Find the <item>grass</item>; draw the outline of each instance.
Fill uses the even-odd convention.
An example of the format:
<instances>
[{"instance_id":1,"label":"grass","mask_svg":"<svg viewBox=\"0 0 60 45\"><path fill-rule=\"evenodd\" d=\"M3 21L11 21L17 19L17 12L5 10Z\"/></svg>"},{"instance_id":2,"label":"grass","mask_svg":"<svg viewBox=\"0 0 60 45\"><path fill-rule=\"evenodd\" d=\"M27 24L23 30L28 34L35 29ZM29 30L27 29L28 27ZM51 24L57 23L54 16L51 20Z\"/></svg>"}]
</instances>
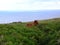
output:
<instances>
[{"instance_id":1,"label":"grass","mask_svg":"<svg viewBox=\"0 0 60 45\"><path fill-rule=\"evenodd\" d=\"M26 24L27 23L16 23L4 24L0 24L0 45L59 45L60 44L59 40L60 42L60 17L59 19L55 18L57 19L43 20L45 21L39 21L39 25L31 27L27 27Z\"/></svg>"}]
</instances>

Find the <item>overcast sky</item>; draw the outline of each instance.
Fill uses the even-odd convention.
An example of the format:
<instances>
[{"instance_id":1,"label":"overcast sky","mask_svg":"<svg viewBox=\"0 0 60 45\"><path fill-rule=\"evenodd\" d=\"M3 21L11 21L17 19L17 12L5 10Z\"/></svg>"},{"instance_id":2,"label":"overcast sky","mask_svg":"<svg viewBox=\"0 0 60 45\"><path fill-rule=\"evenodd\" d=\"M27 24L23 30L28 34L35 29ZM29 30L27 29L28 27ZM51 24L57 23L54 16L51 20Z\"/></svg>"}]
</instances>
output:
<instances>
[{"instance_id":1,"label":"overcast sky","mask_svg":"<svg viewBox=\"0 0 60 45\"><path fill-rule=\"evenodd\" d=\"M52 10L56 9L60 9L60 0L0 0L0 11L25 11L38 10L51 10L52 8Z\"/></svg>"}]
</instances>

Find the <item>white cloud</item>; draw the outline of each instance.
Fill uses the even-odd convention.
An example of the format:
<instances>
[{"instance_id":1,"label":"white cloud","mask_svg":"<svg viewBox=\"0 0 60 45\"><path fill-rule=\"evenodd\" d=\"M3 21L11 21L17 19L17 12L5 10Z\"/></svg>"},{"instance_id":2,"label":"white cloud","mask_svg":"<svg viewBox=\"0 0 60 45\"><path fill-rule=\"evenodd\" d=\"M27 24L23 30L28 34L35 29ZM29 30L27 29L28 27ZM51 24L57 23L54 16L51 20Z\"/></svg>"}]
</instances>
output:
<instances>
[{"instance_id":1,"label":"white cloud","mask_svg":"<svg viewBox=\"0 0 60 45\"><path fill-rule=\"evenodd\" d=\"M27 10L25 11L34 10L45 10L56 9L60 9L60 0L59 2L55 2L49 1L51 2L45 1L47 2L42 1L42 2L35 0L36 1L32 0L0 0L0 12L1 10L4 11L23 11Z\"/></svg>"},{"instance_id":2,"label":"white cloud","mask_svg":"<svg viewBox=\"0 0 60 45\"><path fill-rule=\"evenodd\" d=\"M60 8L59 4L60 6L59 2L57 5L56 2L42 2L38 3L34 2L36 3L32 5L35 5L37 9L38 7L40 10L43 9L60 9Z\"/></svg>"},{"instance_id":3,"label":"white cloud","mask_svg":"<svg viewBox=\"0 0 60 45\"><path fill-rule=\"evenodd\" d=\"M3 10L1 11L8 10L16 10L14 8L16 4L16 1L14 0L0 0L0 11Z\"/></svg>"}]
</instances>

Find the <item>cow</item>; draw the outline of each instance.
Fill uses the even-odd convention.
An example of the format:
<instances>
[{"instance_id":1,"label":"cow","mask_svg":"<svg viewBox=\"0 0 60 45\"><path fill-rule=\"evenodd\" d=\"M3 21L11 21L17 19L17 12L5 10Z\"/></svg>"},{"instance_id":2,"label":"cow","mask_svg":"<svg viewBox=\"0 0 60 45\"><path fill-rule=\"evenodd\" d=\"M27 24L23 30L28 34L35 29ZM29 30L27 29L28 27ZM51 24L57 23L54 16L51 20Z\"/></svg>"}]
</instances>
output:
<instances>
[{"instance_id":1,"label":"cow","mask_svg":"<svg viewBox=\"0 0 60 45\"><path fill-rule=\"evenodd\" d=\"M32 27L33 25L33 23L28 23L27 25L28 27Z\"/></svg>"},{"instance_id":2,"label":"cow","mask_svg":"<svg viewBox=\"0 0 60 45\"><path fill-rule=\"evenodd\" d=\"M38 25L38 21L36 20L32 23L34 23L34 26Z\"/></svg>"},{"instance_id":3,"label":"cow","mask_svg":"<svg viewBox=\"0 0 60 45\"><path fill-rule=\"evenodd\" d=\"M38 21L36 20L30 23L27 23L27 27L37 26L38 25Z\"/></svg>"}]
</instances>

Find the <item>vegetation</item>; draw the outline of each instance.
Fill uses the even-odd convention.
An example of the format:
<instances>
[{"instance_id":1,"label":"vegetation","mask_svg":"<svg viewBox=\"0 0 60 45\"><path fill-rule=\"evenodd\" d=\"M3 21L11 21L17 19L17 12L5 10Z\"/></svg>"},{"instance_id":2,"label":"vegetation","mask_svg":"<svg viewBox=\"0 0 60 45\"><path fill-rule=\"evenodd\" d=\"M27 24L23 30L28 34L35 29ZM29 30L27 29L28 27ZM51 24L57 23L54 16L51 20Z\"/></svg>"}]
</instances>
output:
<instances>
[{"instance_id":1,"label":"vegetation","mask_svg":"<svg viewBox=\"0 0 60 45\"><path fill-rule=\"evenodd\" d=\"M39 24L36 26L28 27L27 28L26 23L16 23L4 24L0 24L0 45L60 45L60 18L58 19L54 19L43 21L39 21Z\"/></svg>"}]
</instances>

